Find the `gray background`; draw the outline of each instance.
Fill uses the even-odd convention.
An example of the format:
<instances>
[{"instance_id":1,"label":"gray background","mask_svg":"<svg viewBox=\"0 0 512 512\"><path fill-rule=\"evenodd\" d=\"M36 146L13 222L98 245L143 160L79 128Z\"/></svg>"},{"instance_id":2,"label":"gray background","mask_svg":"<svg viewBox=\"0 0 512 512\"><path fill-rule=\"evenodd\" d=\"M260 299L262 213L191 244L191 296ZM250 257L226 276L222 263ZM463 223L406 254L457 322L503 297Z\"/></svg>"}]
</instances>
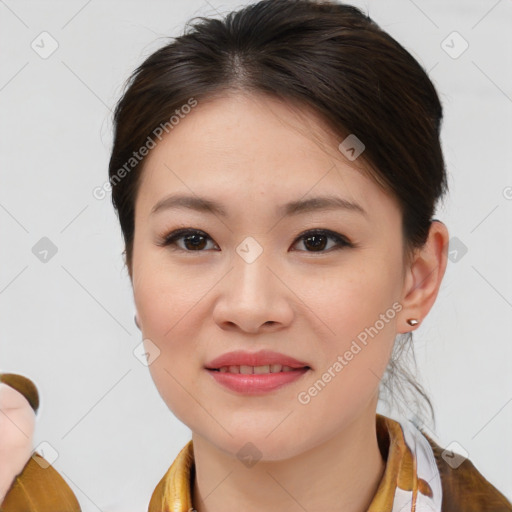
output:
<instances>
[{"instance_id":1,"label":"gray background","mask_svg":"<svg viewBox=\"0 0 512 512\"><path fill-rule=\"evenodd\" d=\"M130 72L150 53L166 43L166 37L180 34L185 22L193 15L217 15L249 2L207 1L46 1L0 0L0 158L0 371L25 374L37 384L41 397L34 446L46 441L59 453L54 465L74 490L84 511L146 511L152 491L189 438L191 431L177 420L162 402L146 368L132 353L142 340L133 322L134 306L130 284L122 259L122 238L109 196L97 201L91 191L106 182L111 136L111 111ZM451 256L437 302L414 336L420 376L435 405L438 419L437 437L444 447L455 441L468 452L470 459L486 478L512 500L512 282L512 176L511 172L512 108L512 0L481 0L477 1L371 0L352 2L366 10L386 30L403 44L429 71L444 104L445 118L442 136L451 192L437 215L449 228ZM35 253L44 236L58 249L43 262ZM52 38L59 44L55 52L43 59L39 53L51 50Z\"/></svg>"}]
</instances>

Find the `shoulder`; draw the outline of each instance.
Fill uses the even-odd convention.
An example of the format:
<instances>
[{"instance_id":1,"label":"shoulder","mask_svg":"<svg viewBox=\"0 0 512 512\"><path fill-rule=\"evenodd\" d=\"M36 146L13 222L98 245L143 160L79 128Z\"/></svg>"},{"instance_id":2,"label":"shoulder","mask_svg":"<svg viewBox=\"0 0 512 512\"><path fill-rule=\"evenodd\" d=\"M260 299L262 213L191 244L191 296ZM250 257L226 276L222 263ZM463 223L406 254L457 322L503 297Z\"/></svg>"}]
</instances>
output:
<instances>
[{"instance_id":1,"label":"shoulder","mask_svg":"<svg viewBox=\"0 0 512 512\"><path fill-rule=\"evenodd\" d=\"M469 459L465 459L459 466L453 468L442 455L445 450L422 431L432 448L437 466L440 474L443 494L442 510L453 512L512 512L512 503L480 473Z\"/></svg>"}]
</instances>

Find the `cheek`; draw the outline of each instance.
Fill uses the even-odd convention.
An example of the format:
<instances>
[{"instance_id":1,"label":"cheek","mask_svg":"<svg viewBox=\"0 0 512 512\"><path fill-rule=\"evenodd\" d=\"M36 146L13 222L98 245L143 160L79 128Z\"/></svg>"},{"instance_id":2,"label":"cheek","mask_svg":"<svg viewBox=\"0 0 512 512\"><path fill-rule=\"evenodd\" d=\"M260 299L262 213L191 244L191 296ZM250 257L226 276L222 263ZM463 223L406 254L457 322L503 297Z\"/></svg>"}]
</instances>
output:
<instances>
[{"instance_id":1,"label":"cheek","mask_svg":"<svg viewBox=\"0 0 512 512\"><path fill-rule=\"evenodd\" d=\"M299 294L315 313L320 317L329 336L342 342L348 338L356 337L359 333L379 320L381 314L385 315L387 320L383 326L379 321L378 328L388 332L394 324L393 318L397 315L392 305L399 299L400 281L399 262L388 261L368 255L363 258L347 260L347 264L336 269L330 270L328 279L323 278L320 286L316 276L310 276L306 279L302 278L298 283L302 290Z\"/></svg>"},{"instance_id":2,"label":"cheek","mask_svg":"<svg viewBox=\"0 0 512 512\"><path fill-rule=\"evenodd\" d=\"M154 370L164 364L169 371L175 372L180 370L187 361L187 366L192 366L192 362L197 363L193 358L197 360L199 322L194 320L198 315L202 294L186 283L182 283L165 275L160 276L155 272L145 280L144 285L139 287L136 293L137 310L142 321L144 340L150 340L160 352L160 356L155 360L149 369ZM198 359L197 364L201 364Z\"/></svg>"},{"instance_id":3,"label":"cheek","mask_svg":"<svg viewBox=\"0 0 512 512\"><path fill-rule=\"evenodd\" d=\"M134 298L143 329L144 347L146 352L157 351L158 355L148 367L154 383L161 397L173 414L184 423L188 423L197 412L197 408L191 407L191 398L187 391L194 393L191 385L202 364L198 356L200 352L198 330L199 323L193 320L198 314L202 299L211 286L203 279L198 279L197 273L178 271L153 259L140 260L138 271L134 275Z\"/></svg>"},{"instance_id":4,"label":"cheek","mask_svg":"<svg viewBox=\"0 0 512 512\"><path fill-rule=\"evenodd\" d=\"M354 393L345 393L346 390L358 389L363 393L371 393L374 387L378 387L379 381L388 364L396 334L396 316L401 307L398 301L399 281L399 265L389 261L377 266L377 261L361 260L356 264L342 268L328 280L322 289L317 288L316 298L311 292L306 302L322 320L319 340L322 344L322 362L324 366L319 372L330 371L337 376L331 379L334 384L327 386L332 389L325 394L325 399L341 403L357 399ZM384 264L386 271L381 270Z\"/></svg>"},{"instance_id":5,"label":"cheek","mask_svg":"<svg viewBox=\"0 0 512 512\"><path fill-rule=\"evenodd\" d=\"M324 418L327 424L323 428L337 429L340 425L359 415L368 405L369 401L375 398L379 390L380 381L389 361L396 333L395 325L396 303L394 308L392 276L385 273L357 271L352 279L340 277L325 291L312 308L322 318L323 334L317 334L318 354L322 364L316 369L316 378L311 381L311 388L305 389L304 401L311 400L308 404L301 405L304 409L304 423L312 426L317 421L313 418ZM333 418L333 411L336 417L327 427L328 418Z\"/></svg>"},{"instance_id":6,"label":"cheek","mask_svg":"<svg viewBox=\"0 0 512 512\"><path fill-rule=\"evenodd\" d=\"M167 340L171 341L175 336L175 332L183 328L187 323L187 315L194 314L194 308L208 290L207 278L203 276L199 277L197 268L188 268L173 266L166 257L165 249L156 251L147 248L145 253L140 253L138 263L134 277L134 298L144 329L144 335L149 338L153 337L162 343Z\"/></svg>"}]
</instances>

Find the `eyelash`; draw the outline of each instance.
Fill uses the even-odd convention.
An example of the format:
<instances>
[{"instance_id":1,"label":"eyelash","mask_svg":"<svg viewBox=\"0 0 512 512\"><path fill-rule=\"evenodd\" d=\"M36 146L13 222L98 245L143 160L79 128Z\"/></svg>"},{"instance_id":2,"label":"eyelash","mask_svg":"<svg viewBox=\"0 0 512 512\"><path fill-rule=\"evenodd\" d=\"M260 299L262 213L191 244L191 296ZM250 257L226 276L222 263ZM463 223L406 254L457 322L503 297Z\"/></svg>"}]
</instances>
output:
<instances>
[{"instance_id":1,"label":"eyelash","mask_svg":"<svg viewBox=\"0 0 512 512\"><path fill-rule=\"evenodd\" d=\"M312 251L305 250L300 252L317 253L327 253L345 248L352 248L356 245L352 243L344 236L332 231L324 229L313 229L303 233L296 238L293 245L302 240L312 236L324 236L334 240L338 245L328 250ZM197 235L212 240L204 231L187 228L183 228L174 231L162 237L162 238L157 244L158 246L165 247L176 246L176 250L180 250L184 252L192 253L197 252L205 252L205 250L193 250L183 249L175 245L177 240L184 238L188 235Z\"/></svg>"}]
</instances>

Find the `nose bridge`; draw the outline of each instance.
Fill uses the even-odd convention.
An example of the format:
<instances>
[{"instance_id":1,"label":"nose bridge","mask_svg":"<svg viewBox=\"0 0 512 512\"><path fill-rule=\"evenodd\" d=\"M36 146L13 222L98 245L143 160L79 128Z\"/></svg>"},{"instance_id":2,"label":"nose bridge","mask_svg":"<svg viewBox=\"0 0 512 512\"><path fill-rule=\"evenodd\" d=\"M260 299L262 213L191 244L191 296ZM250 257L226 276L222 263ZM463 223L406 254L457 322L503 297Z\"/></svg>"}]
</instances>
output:
<instances>
[{"instance_id":1,"label":"nose bridge","mask_svg":"<svg viewBox=\"0 0 512 512\"><path fill-rule=\"evenodd\" d=\"M258 241L253 236L247 236L236 248L233 263L234 266L232 280L230 288L238 295L237 300L244 302L252 302L257 299L260 302L268 300L276 293L269 293L269 288L274 288L271 281L275 279L268 267L272 265L269 256L269 250L264 248L262 240Z\"/></svg>"}]
</instances>

